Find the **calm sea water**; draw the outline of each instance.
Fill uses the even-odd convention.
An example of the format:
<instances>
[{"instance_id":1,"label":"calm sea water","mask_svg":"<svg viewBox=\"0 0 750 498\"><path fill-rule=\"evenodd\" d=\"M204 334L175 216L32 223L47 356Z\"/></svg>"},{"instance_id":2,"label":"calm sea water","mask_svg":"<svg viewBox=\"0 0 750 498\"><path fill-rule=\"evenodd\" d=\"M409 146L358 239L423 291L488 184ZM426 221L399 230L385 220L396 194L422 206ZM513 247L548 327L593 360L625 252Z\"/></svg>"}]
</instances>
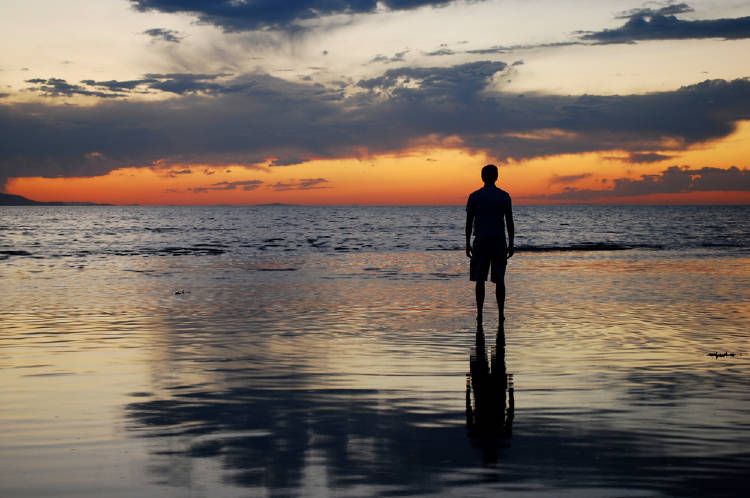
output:
<instances>
[{"instance_id":1,"label":"calm sea water","mask_svg":"<svg viewBox=\"0 0 750 498\"><path fill-rule=\"evenodd\" d=\"M109 256L196 255L214 255L226 253L241 257L263 254L351 252L393 252L463 250L464 210L460 207L305 207L283 206L239 207L54 207L5 207L0 215L0 257L25 256L36 258L82 257L89 260ZM521 251L570 250L623 250L637 248L657 250L698 250L710 254L747 252L750 247L750 208L746 206L658 206L517 206L514 214L518 226L517 245Z\"/></svg>"},{"instance_id":2,"label":"calm sea water","mask_svg":"<svg viewBox=\"0 0 750 498\"><path fill-rule=\"evenodd\" d=\"M495 305L488 299L484 338L475 334L473 294L462 249L464 213L462 207L4 207L0 216L0 496L371 496L378 495L471 496L557 496L564 494L599 496L734 496L746 488L750 463L750 361L750 207L518 206L515 215L520 250L508 265L505 346L495 340Z\"/></svg>"}]
</instances>

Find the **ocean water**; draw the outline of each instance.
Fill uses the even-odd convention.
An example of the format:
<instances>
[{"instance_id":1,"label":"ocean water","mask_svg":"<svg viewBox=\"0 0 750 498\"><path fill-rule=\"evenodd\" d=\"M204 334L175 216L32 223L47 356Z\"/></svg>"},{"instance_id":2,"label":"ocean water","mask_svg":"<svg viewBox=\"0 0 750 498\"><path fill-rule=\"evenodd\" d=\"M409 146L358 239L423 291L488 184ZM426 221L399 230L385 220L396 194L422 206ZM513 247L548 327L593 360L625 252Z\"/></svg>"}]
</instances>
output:
<instances>
[{"instance_id":1,"label":"ocean water","mask_svg":"<svg viewBox=\"0 0 750 498\"><path fill-rule=\"evenodd\" d=\"M301 254L339 252L410 252L463 250L464 210L460 207L329 207L307 206L201 207L52 207L4 207L0 221L0 257L25 256L37 258L81 257L89 260L109 256L215 255L229 253L238 258L263 254ZM623 250L638 248L657 250L698 250L706 252L747 252L750 245L750 210L745 206L517 206L513 214L519 227L516 244L521 251L550 251Z\"/></svg>"},{"instance_id":2,"label":"ocean water","mask_svg":"<svg viewBox=\"0 0 750 498\"><path fill-rule=\"evenodd\" d=\"M462 207L54 207L0 207L0 496L534 496L736 496L747 486L750 463L750 336L750 207L517 206L515 210L518 252L508 264L505 330L498 341L496 308L488 291L484 334L475 331L473 291L463 250Z\"/></svg>"}]
</instances>

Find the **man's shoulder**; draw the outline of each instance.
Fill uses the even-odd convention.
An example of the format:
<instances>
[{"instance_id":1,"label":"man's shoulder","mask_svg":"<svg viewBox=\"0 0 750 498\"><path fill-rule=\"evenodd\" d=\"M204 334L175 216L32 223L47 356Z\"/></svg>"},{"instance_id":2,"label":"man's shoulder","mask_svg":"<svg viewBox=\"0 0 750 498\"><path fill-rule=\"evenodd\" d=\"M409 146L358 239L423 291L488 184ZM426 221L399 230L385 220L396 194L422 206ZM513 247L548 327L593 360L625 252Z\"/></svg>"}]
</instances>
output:
<instances>
[{"instance_id":1,"label":"man's shoulder","mask_svg":"<svg viewBox=\"0 0 750 498\"><path fill-rule=\"evenodd\" d=\"M510 200L510 195L505 191L496 186L488 187L485 186L474 191L469 195L469 200L480 198L487 199L500 198Z\"/></svg>"},{"instance_id":2,"label":"man's shoulder","mask_svg":"<svg viewBox=\"0 0 750 498\"><path fill-rule=\"evenodd\" d=\"M510 199L510 197L509 193L502 189L496 186L492 187L494 188L488 190L487 194L492 196L493 197L497 198Z\"/></svg>"}]
</instances>

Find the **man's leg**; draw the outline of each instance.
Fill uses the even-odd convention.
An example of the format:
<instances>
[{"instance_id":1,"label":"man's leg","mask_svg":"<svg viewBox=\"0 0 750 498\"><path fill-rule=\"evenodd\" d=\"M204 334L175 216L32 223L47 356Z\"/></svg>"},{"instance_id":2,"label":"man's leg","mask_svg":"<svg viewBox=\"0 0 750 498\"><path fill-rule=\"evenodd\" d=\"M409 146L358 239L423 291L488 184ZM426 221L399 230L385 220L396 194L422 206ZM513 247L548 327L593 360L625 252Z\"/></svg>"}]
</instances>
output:
<instances>
[{"instance_id":1,"label":"man's leg","mask_svg":"<svg viewBox=\"0 0 750 498\"><path fill-rule=\"evenodd\" d=\"M505 291L505 286L504 281L507 262L505 255L506 251L504 246L500 248L496 247L491 263L491 279L496 285L496 298L498 307L499 321L499 329L503 327L505 318L504 313Z\"/></svg>"},{"instance_id":2,"label":"man's leg","mask_svg":"<svg viewBox=\"0 0 750 498\"><path fill-rule=\"evenodd\" d=\"M496 296L498 308L499 318L499 327L502 327L505 319L504 314L505 288L504 282L504 278L496 283Z\"/></svg>"},{"instance_id":3,"label":"man's leg","mask_svg":"<svg viewBox=\"0 0 750 498\"><path fill-rule=\"evenodd\" d=\"M485 284L484 280L476 280L476 292L477 314L477 320L478 326L482 326L482 322L483 306L485 295Z\"/></svg>"}]
</instances>

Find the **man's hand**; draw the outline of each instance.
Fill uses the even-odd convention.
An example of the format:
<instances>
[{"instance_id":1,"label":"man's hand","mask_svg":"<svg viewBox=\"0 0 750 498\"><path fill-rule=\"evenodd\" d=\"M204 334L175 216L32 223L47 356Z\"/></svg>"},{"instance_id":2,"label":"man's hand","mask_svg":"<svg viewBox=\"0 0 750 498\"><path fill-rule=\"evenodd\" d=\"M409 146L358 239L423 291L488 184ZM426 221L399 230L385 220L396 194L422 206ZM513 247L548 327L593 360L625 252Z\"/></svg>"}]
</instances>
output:
<instances>
[{"instance_id":1,"label":"man's hand","mask_svg":"<svg viewBox=\"0 0 750 498\"><path fill-rule=\"evenodd\" d=\"M510 259L513 255L515 251L513 246L509 246L507 250L507 255L506 259Z\"/></svg>"},{"instance_id":2,"label":"man's hand","mask_svg":"<svg viewBox=\"0 0 750 498\"><path fill-rule=\"evenodd\" d=\"M473 229L474 217L473 212L469 210L467 205L467 212L465 228L466 252L467 257L471 258L472 256L471 237Z\"/></svg>"}]
</instances>

